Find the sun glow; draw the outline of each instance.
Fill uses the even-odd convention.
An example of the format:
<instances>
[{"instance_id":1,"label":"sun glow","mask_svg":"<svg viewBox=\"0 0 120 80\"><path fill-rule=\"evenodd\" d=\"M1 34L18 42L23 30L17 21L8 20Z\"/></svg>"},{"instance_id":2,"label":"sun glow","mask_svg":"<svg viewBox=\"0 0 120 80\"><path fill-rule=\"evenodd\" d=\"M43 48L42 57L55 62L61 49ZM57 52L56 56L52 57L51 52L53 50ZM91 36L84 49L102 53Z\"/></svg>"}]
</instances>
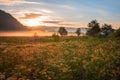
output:
<instances>
[{"instance_id":1,"label":"sun glow","mask_svg":"<svg viewBox=\"0 0 120 80\"><path fill-rule=\"evenodd\" d=\"M42 17L33 19L25 19L21 20L23 19L19 20L25 25L31 27L44 25L46 24L42 22L50 19L48 18L50 17L43 16Z\"/></svg>"},{"instance_id":2,"label":"sun glow","mask_svg":"<svg viewBox=\"0 0 120 80\"><path fill-rule=\"evenodd\" d=\"M44 15L46 16L41 16L36 18L32 18L32 19L28 17L26 18L27 17L23 18L25 17L19 18L19 20L22 21L20 22L26 26L31 27L42 26L46 26L51 25L43 22L44 21L48 21L52 19L51 16ZM33 14L32 13L32 15L33 15ZM29 14L29 16L30 16L30 15Z\"/></svg>"},{"instance_id":3,"label":"sun glow","mask_svg":"<svg viewBox=\"0 0 120 80\"><path fill-rule=\"evenodd\" d=\"M40 24L39 20L35 19L30 20L26 21L26 25L31 26L39 26Z\"/></svg>"}]
</instances>

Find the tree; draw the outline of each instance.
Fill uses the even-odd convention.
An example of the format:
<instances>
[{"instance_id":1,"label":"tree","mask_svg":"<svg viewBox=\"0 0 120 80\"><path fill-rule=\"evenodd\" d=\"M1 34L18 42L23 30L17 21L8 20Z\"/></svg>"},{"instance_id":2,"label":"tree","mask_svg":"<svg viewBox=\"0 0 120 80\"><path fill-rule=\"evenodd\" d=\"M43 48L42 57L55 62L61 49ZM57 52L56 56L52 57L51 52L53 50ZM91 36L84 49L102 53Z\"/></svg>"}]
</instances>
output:
<instances>
[{"instance_id":1,"label":"tree","mask_svg":"<svg viewBox=\"0 0 120 80\"><path fill-rule=\"evenodd\" d=\"M107 24L103 24L105 25L102 25L101 32L104 36L107 36L114 32L114 29L112 29L112 26Z\"/></svg>"},{"instance_id":2,"label":"tree","mask_svg":"<svg viewBox=\"0 0 120 80\"><path fill-rule=\"evenodd\" d=\"M100 27L98 22L96 21L98 20L92 20L89 24L88 22L88 27L91 28L87 31L87 35L91 36L95 36L99 35L100 31Z\"/></svg>"},{"instance_id":3,"label":"tree","mask_svg":"<svg viewBox=\"0 0 120 80\"><path fill-rule=\"evenodd\" d=\"M63 27L60 27L58 31L61 36L64 36L68 34L67 30Z\"/></svg>"},{"instance_id":4,"label":"tree","mask_svg":"<svg viewBox=\"0 0 120 80\"><path fill-rule=\"evenodd\" d=\"M77 28L77 29L75 33L79 36L80 36L81 32L80 28Z\"/></svg>"}]
</instances>

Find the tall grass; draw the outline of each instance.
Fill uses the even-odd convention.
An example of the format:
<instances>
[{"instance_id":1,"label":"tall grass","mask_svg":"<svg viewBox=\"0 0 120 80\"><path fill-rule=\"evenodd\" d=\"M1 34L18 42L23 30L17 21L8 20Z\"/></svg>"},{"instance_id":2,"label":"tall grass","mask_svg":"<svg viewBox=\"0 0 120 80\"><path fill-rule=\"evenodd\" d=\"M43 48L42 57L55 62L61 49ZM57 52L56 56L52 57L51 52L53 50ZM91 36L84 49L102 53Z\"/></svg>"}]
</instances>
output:
<instances>
[{"instance_id":1,"label":"tall grass","mask_svg":"<svg viewBox=\"0 0 120 80\"><path fill-rule=\"evenodd\" d=\"M9 79L16 80L27 80L25 79L34 80L119 80L120 72L120 46L119 41L117 41L110 39L100 38L80 37L67 37L59 38L59 40L53 37L47 37L39 38L35 43L30 41L32 39L30 38L15 38L9 37L5 38L5 37L0 38L1 45L0 43L0 79L3 80L11 80Z\"/></svg>"}]
</instances>

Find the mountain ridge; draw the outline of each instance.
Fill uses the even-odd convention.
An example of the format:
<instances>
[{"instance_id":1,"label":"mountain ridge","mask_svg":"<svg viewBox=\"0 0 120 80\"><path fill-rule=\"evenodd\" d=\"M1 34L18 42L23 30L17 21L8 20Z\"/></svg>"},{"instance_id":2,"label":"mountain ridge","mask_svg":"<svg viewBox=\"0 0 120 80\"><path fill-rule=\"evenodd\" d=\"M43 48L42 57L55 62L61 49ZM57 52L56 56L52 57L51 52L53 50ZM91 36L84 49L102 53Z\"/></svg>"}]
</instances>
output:
<instances>
[{"instance_id":1,"label":"mountain ridge","mask_svg":"<svg viewBox=\"0 0 120 80\"><path fill-rule=\"evenodd\" d=\"M10 14L0 9L0 31L8 31L21 30L26 30L26 28L27 27L23 26L23 24L22 24L15 18Z\"/></svg>"}]
</instances>

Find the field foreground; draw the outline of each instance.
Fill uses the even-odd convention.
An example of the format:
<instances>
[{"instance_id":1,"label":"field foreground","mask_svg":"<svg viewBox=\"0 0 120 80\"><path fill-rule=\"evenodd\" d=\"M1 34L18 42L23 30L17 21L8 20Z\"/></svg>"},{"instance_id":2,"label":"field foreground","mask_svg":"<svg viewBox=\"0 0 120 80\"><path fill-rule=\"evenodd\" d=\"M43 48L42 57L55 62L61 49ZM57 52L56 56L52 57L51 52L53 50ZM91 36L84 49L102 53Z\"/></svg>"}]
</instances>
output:
<instances>
[{"instance_id":1,"label":"field foreground","mask_svg":"<svg viewBox=\"0 0 120 80\"><path fill-rule=\"evenodd\" d=\"M35 41L32 41L32 38L22 37L0 37L0 80L119 80L120 72L120 45L118 40L115 40L103 38L99 38L81 37L65 37L57 39L58 38L46 37L42 37Z\"/></svg>"}]
</instances>

